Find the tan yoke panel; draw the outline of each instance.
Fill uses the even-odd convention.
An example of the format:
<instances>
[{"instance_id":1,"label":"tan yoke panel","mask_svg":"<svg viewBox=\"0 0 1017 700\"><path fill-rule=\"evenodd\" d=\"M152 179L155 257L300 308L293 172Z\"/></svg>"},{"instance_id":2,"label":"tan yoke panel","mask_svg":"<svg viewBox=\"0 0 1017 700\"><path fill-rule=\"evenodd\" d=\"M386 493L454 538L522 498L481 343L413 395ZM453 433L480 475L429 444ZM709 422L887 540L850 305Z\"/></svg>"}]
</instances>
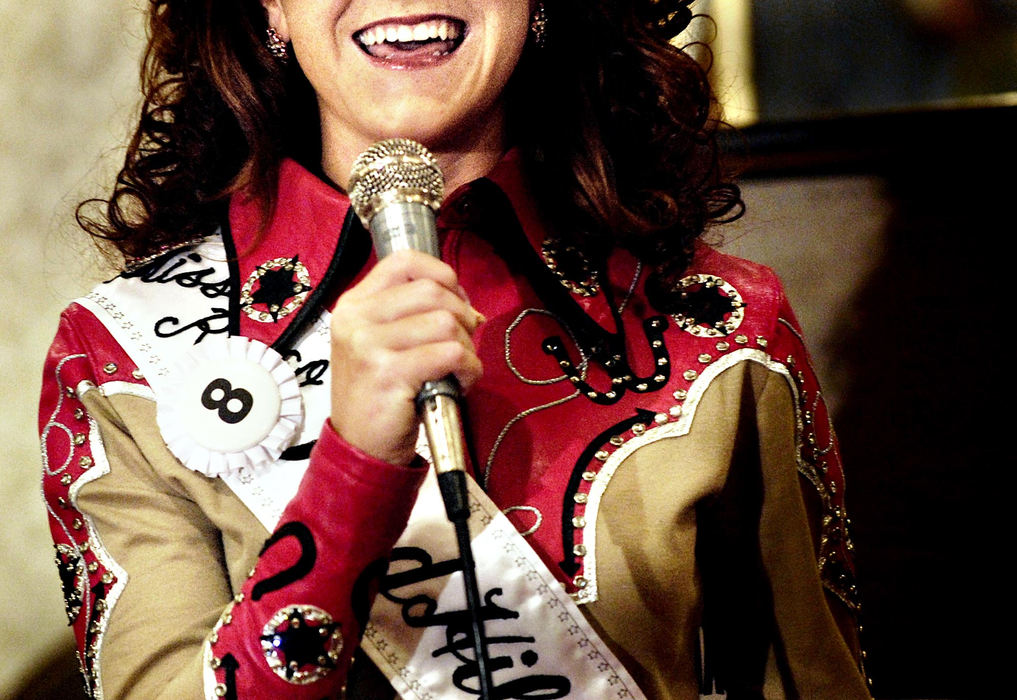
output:
<instances>
[{"instance_id":1,"label":"tan yoke panel","mask_svg":"<svg viewBox=\"0 0 1017 700\"><path fill-rule=\"evenodd\" d=\"M724 371L706 390L687 435L665 438L639 448L618 467L605 491L597 524L598 601L582 607L651 699L668 700L698 699L698 671L694 663L699 636L702 589L695 554L697 531L696 506L723 491L739 440L758 437L759 447L745 445L744 454L757 454L763 482L763 504L758 536L763 563L770 581L780 641L791 673L783 678L772 648L764 697L869 698L853 656L828 605L816 564L816 543L809 527L804 500L813 487L797 473L796 406L786 378L755 362L742 362Z\"/></svg>"}]
</instances>

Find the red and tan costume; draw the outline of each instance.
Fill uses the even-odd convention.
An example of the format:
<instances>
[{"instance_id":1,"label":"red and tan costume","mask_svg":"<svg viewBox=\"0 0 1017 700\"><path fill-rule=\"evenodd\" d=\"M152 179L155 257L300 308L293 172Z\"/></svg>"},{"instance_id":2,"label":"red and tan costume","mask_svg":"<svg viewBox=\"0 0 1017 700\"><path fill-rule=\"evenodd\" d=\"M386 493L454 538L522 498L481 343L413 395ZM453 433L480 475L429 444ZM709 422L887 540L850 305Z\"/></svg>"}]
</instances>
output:
<instances>
[{"instance_id":1,"label":"red and tan costume","mask_svg":"<svg viewBox=\"0 0 1017 700\"><path fill-rule=\"evenodd\" d=\"M642 292L646 274L632 257L617 251L603 276L567 286L555 275L558 259L510 156L490 176L451 195L439 216L443 253L486 321L474 338L486 373L467 398L466 420L477 483L477 527L495 534L474 544L509 563L479 565L496 684L505 697L588 697L595 687L612 697L689 698L722 690L734 697L867 698L857 659L854 616L857 612L840 465L834 435L792 313L771 270L700 247L680 284L682 298L664 312L651 307ZM405 697L472 697L471 664L459 647L458 616L442 598L413 588L450 577L456 567L425 544L452 535L427 523L422 463L404 468L376 461L349 446L329 427L328 306L373 263L365 234L352 222L346 197L290 161L282 169L278 208L265 236L255 237L260 212L255 203L235 198L223 233L135 267L67 308L46 365L41 410L45 494L67 605L89 690L97 697L333 697L349 682L348 697L378 697L370 665L350 662L359 643ZM550 655L571 638L576 648L561 653L595 669L576 679ZM429 648L420 628L448 639L448 648Z\"/></svg>"}]
</instances>

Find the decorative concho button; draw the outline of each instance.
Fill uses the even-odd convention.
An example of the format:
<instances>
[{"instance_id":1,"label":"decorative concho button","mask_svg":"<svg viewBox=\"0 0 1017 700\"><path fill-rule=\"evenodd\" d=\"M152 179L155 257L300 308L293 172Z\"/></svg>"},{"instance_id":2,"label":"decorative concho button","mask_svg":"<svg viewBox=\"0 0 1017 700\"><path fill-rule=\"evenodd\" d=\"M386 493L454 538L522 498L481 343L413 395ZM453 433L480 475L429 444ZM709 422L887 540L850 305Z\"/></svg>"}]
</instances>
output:
<instances>
[{"instance_id":1,"label":"decorative concho button","mask_svg":"<svg viewBox=\"0 0 1017 700\"><path fill-rule=\"evenodd\" d=\"M679 294L679 299L669 310L677 325L687 332L698 337L722 337L734 332L741 324L744 318L744 302L739 292L722 278L706 274L694 274L681 279L676 285L675 289Z\"/></svg>"},{"instance_id":2,"label":"decorative concho button","mask_svg":"<svg viewBox=\"0 0 1017 700\"><path fill-rule=\"evenodd\" d=\"M343 647L343 640L340 627L326 611L311 605L291 605L278 610L263 628L260 640L263 652L268 665L278 676L293 684L306 685L321 679L334 669Z\"/></svg>"},{"instance_id":3,"label":"decorative concho button","mask_svg":"<svg viewBox=\"0 0 1017 700\"><path fill-rule=\"evenodd\" d=\"M158 423L167 446L186 467L210 476L220 476L245 468L254 468L276 460L293 439L302 421L302 409L297 378L292 369L278 353L259 341L238 336L216 343L205 343L181 359L171 370L166 390L158 397Z\"/></svg>"},{"instance_id":4,"label":"decorative concho button","mask_svg":"<svg viewBox=\"0 0 1017 700\"><path fill-rule=\"evenodd\" d=\"M306 299L312 287L309 273L305 265L299 261L299 255L292 258L281 257L270 260L258 266L251 274L241 288L240 299L241 309L252 319L261 322L275 322L296 310Z\"/></svg>"}]
</instances>

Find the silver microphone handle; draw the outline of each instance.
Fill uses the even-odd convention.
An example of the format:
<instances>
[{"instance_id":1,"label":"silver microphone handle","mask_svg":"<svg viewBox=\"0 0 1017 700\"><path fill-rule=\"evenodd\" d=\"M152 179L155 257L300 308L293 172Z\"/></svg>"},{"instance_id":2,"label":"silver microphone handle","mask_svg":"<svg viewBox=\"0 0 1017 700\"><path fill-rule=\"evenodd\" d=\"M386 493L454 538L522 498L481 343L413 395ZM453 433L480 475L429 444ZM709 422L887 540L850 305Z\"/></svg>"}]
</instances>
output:
<instances>
[{"instance_id":1,"label":"silver microphone handle","mask_svg":"<svg viewBox=\"0 0 1017 700\"><path fill-rule=\"evenodd\" d=\"M388 204L378 210L370 220L370 230L376 253L379 259L399 250L414 250L426 253L434 257L440 257L434 212L428 205L419 202L397 201Z\"/></svg>"},{"instance_id":2,"label":"silver microphone handle","mask_svg":"<svg viewBox=\"0 0 1017 700\"><path fill-rule=\"evenodd\" d=\"M438 474L453 471L465 471L466 460L462 426L458 403L462 392L455 377L451 375L440 380L425 382L416 398L416 403L430 448L433 466ZM381 258L400 250L416 250L440 258L434 212L428 205L417 202L392 202L378 210L370 221L370 231L377 256Z\"/></svg>"}]
</instances>

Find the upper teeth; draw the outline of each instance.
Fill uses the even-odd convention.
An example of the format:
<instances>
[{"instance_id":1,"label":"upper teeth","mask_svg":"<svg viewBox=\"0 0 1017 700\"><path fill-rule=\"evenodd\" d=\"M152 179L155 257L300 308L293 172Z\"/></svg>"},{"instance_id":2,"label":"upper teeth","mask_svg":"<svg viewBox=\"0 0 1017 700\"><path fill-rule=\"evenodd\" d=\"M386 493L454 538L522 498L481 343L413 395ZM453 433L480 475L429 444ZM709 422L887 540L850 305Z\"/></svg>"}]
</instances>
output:
<instances>
[{"instance_id":1,"label":"upper teeth","mask_svg":"<svg viewBox=\"0 0 1017 700\"><path fill-rule=\"evenodd\" d=\"M357 38L365 47L385 42L399 42L424 41L437 39L444 40L455 39L459 37L459 28L456 23L445 20L434 20L413 25L399 24L386 24L376 25L360 32Z\"/></svg>"}]
</instances>

